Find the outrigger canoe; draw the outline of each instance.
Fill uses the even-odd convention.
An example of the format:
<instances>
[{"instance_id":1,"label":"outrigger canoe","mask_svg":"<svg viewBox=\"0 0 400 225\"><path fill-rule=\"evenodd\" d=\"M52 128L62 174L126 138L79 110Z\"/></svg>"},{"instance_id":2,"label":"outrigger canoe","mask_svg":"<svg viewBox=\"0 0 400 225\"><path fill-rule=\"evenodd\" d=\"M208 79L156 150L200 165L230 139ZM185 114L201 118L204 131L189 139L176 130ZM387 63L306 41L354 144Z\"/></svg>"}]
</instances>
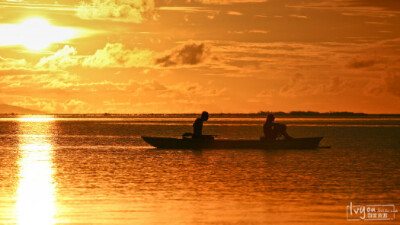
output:
<instances>
[{"instance_id":1,"label":"outrigger canoe","mask_svg":"<svg viewBox=\"0 0 400 225\"><path fill-rule=\"evenodd\" d=\"M313 149L318 148L322 137L318 137L298 138L283 140L267 140L263 139L255 140L245 140L237 139L239 140L219 139L203 139L181 138L155 137L150 137L142 136L142 139L149 144L159 149Z\"/></svg>"}]
</instances>

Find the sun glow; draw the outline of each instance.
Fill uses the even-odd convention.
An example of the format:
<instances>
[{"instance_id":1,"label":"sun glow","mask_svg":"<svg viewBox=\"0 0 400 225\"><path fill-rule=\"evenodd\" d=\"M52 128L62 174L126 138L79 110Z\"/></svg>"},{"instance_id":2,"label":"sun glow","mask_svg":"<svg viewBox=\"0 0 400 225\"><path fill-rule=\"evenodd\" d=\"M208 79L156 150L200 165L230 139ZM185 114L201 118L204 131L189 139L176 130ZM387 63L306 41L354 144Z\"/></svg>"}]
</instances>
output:
<instances>
[{"instance_id":1,"label":"sun glow","mask_svg":"<svg viewBox=\"0 0 400 225\"><path fill-rule=\"evenodd\" d=\"M26 20L19 24L10 24L0 25L0 46L22 45L31 50L41 50L46 48L53 43L60 43L72 38L74 38L77 34L76 30L72 28L60 27L54 26L50 24L47 20L40 18L31 18Z\"/></svg>"}]
</instances>

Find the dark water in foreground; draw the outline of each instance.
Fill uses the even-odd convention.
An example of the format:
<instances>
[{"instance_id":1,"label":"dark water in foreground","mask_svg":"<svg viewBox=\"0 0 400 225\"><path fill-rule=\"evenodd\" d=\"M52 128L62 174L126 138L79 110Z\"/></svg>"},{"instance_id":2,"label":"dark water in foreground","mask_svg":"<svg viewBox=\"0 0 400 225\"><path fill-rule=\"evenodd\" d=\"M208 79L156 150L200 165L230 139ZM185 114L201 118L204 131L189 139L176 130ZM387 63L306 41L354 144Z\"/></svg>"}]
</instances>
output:
<instances>
[{"instance_id":1,"label":"dark water in foreground","mask_svg":"<svg viewBox=\"0 0 400 225\"><path fill-rule=\"evenodd\" d=\"M140 135L157 136L175 136L191 130L192 119L168 118L89 119L15 118L2 118L0 122L0 224L195 224L357 224L366 222L347 222L346 217L346 206L350 204L395 204L396 208L400 208L400 119L276 119L289 125L289 133L296 137L325 136L321 144L333 148L313 150L206 150L200 151L154 150L141 140ZM205 133L216 134L221 138L259 138L263 119L215 119L211 118L204 128ZM369 224L399 224L399 217L392 221L367 222Z\"/></svg>"}]
</instances>

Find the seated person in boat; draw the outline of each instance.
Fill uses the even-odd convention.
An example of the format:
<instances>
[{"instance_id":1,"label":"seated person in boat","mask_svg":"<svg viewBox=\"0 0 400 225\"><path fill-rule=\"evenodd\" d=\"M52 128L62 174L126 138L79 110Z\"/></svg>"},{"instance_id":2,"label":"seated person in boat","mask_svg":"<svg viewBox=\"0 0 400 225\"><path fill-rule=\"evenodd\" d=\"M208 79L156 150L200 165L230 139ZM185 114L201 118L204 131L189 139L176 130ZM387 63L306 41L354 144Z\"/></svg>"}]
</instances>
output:
<instances>
[{"instance_id":1,"label":"seated person in boat","mask_svg":"<svg viewBox=\"0 0 400 225\"><path fill-rule=\"evenodd\" d=\"M192 138L198 138L209 139L213 139L213 136L211 135L204 135L202 134L203 122L204 122L208 120L209 116L208 112L204 111L203 110L201 117L196 119L194 123L193 124L193 133Z\"/></svg>"},{"instance_id":2,"label":"seated person in boat","mask_svg":"<svg viewBox=\"0 0 400 225\"><path fill-rule=\"evenodd\" d=\"M203 110L201 117L196 119L193 125L193 138L197 137L201 137L203 136L202 134L203 122L208 120L209 116L208 112L204 111Z\"/></svg>"},{"instance_id":3,"label":"seated person in boat","mask_svg":"<svg viewBox=\"0 0 400 225\"><path fill-rule=\"evenodd\" d=\"M293 138L289 136L286 130L286 125L277 123L274 122L275 118L272 114L268 114L266 121L263 127L264 134L264 138L267 140L275 140L280 137L282 136L286 139L291 139Z\"/></svg>"}]
</instances>

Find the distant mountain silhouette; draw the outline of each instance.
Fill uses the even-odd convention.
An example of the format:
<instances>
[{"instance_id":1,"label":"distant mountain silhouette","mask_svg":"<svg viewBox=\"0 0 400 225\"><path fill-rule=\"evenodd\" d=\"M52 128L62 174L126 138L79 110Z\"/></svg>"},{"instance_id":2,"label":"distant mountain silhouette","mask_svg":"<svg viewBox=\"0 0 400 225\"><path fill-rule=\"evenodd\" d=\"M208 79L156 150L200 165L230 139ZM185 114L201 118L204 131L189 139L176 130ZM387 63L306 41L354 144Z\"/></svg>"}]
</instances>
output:
<instances>
[{"instance_id":1,"label":"distant mountain silhouette","mask_svg":"<svg viewBox=\"0 0 400 225\"><path fill-rule=\"evenodd\" d=\"M7 104L0 104L0 114L12 114L10 113L19 114L46 114L46 113L41 111L29 109L21 107L9 105Z\"/></svg>"}]
</instances>

